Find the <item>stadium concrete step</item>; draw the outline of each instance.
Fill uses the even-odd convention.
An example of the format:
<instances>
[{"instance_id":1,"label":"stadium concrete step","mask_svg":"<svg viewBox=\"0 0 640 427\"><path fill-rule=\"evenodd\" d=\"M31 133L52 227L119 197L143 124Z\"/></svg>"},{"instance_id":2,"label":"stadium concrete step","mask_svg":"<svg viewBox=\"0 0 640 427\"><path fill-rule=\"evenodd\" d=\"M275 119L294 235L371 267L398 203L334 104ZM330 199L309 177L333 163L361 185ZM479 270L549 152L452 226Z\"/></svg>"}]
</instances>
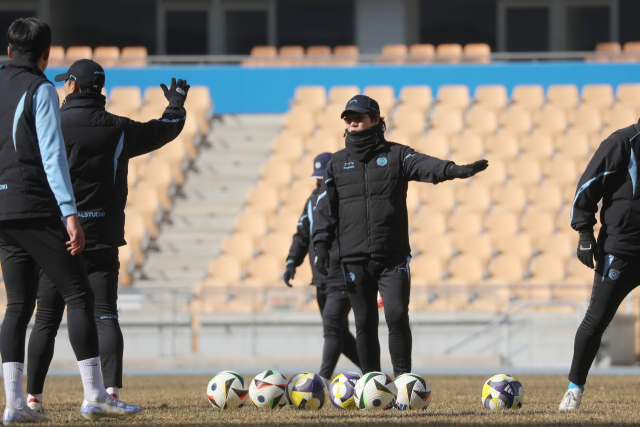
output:
<instances>
[{"instance_id":1,"label":"stadium concrete step","mask_svg":"<svg viewBox=\"0 0 640 427\"><path fill-rule=\"evenodd\" d=\"M221 240L231 233L236 215L241 212L248 190L258 182L260 166L267 158L273 138L277 135L282 125L282 115L228 115L213 118L211 129L192 167L188 172L185 183L174 200L174 206L163 223L159 234L148 250L146 261L134 276L133 288L176 288L191 289L205 277L209 261L219 253Z\"/></svg>"}]
</instances>

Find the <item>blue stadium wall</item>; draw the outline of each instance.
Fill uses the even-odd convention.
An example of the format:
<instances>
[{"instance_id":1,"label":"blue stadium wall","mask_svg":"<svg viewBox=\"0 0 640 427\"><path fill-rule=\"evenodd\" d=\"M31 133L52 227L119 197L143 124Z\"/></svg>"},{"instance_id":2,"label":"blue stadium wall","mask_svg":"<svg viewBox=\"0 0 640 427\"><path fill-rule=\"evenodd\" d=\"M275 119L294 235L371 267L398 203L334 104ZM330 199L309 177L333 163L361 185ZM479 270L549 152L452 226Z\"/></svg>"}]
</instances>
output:
<instances>
[{"instance_id":1,"label":"blue stadium wall","mask_svg":"<svg viewBox=\"0 0 640 427\"><path fill-rule=\"evenodd\" d=\"M508 63L495 63L484 65L414 65L396 66L364 65L351 67L249 68L231 65L157 66L136 69L118 68L109 68L106 72L107 89L116 86L138 86L143 89L164 82L169 84L171 77L185 78L193 85L206 85L210 88L215 105L215 114L244 113L281 113L287 111L295 88L300 85L322 85L328 88L335 85L355 85L361 88L370 85L390 85L394 87L398 96L401 86L423 84L430 85L435 92L440 85L457 84L467 84L473 92L476 86L486 84L503 84L510 90L517 84L539 84L544 86L571 83L581 87L586 84L605 83L615 86L621 83L640 82L640 63L586 63L576 62ZM45 74L52 80L55 75L67 70L60 68L50 68Z\"/></svg>"}]
</instances>

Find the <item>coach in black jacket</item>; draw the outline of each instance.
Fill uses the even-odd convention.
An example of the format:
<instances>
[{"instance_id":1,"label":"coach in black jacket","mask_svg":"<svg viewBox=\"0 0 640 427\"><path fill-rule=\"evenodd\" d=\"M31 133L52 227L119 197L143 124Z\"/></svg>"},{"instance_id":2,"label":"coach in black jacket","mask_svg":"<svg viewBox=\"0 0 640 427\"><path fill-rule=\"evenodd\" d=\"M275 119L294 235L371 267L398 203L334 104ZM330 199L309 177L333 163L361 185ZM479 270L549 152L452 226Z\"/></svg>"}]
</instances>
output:
<instances>
[{"instance_id":1,"label":"coach in black jacket","mask_svg":"<svg viewBox=\"0 0 640 427\"><path fill-rule=\"evenodd\" d=\"M410 286L409 264L410 252L406 198L409 180L436 183L455 178L467 178L487 168L488 163L485 159L471 165L461 166L416 152L407 146L386 141L384 137L385 124L376 101L366 96L357 95L348 102L342 117L348 127L346 131L345 148L333 154L325 174L318 198L316 216L313 226L313 240L316 251L315 266L324 275L329 264L328 248L336 237L356 322L358 355L363 372L380 371L380 350L377 332L378 328L377 294L378 289L384 302L386 320L389 328L389 347L395 376L411 371L411 336L408 313Z\"/></svg>"},{"instance_id":2,"label":"coach in black jacket","mask_svg":"<svg viewBox=\"0 0 640 427\"><path fill-rule=\"evenodd\" d=\"M359 365L355 338L349 330L348 315L351 310L351 306L343 273L339 260L338 245L333 246L329 253L330 259L330 264L327 275L323 275L316 271L313 261L316 255L311 239L311 233L320 186L327 165L331 158L331 153L323 153L314 158L314 169L311 179L317 179L317 187L306 201L302 215L299 220L287 260L287 266L284 279L287 286L291 286L289 281L294 278L296 268L302 264L308 253L313 277L311 285L317 287L317 299L323 322L324 342L323 355L320 376L330 382L339 358L342 353L357 366Z\"/></svg>"},{"instance_id":3,"label":"coach in black jacket","mask_svg":"<svg viewBox=\"0 0 640 427\"><path fill-rule=\"evenodd\" d=\"M570 214L571 227L580 233L577 255L581 262L593 269L595 260L595 276L590 303L584 318L576 333L573 358L569 378L571 383L560 407L561 411L578 408L589 370L600 347L602 335L613 318L620 304L640 282L640 191L638 187L638 155L640 151L640 124L634 124L615 132L601 143L580 179ZM600 200L602 204L600 212L601 229L596 242L593 230Z\"/></svg>"},{"instance_id":4,"label":"coach in black jacket","mask_svg":"<svg viewBox=\"0 0 640 427\"><path fill-rule=\"evenodd\" d=\"M64 88L67 95L61 108L61 124L79 217L86 236L86 245L83 253L90 282L95 295L95 312L104 382L110 394L117 396L122 385L123 337L118 323L117 296L119 262L117 248L126 244L124 233L125 216L124 212L128 192L127 179L129 159L158 149L176 138L182 130L186 116L184 105L189 87L184 80L173 81L170 89L162 85L169 103L161 119L141 123L105 112L105 97L100 93L106 80L103 68L94 61L84 59L74 63L66 73L56 76L55 81L65 81ZM46 275L41 274L38 296L38 308L34 327L29 342L28 388L30 404L37 409L42 400L42 393L45 377L53 355L55 336L64 311L64 302Z\"/></svg>"}]
</instances>

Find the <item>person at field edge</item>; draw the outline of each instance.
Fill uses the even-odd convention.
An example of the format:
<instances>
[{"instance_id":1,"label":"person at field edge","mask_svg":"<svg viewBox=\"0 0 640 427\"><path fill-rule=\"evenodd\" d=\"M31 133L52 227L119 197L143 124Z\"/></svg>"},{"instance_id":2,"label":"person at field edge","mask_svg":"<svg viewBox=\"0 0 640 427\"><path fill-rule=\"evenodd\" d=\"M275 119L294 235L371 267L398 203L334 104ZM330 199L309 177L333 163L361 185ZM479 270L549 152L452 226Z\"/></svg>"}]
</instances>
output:
<instances>
[{"instance_id":1,"label":"person at field edge","mask_svg":"<svg viewBox=\"0 0 640 427\"><path fill-rule=\"evenodd\" d=\"M71 65L67 72L54 77L56 82L64 81L65 99L61 108L61 126L80 223L85 232L84 262L95 298L94 306L104 383L110 395L118 399L122 381L124 339L119 325L117 304L119 267L118 248L126 244L124 232L126 203L128 190L128 164L130 159L154 151L175 139L183 129L186 116L184 106L189 88L186 81L173 79L170 88L161 85L169 104L160 119L141 123L105 112L106 98L101 93L105 83L105 71L99 64L89 59L81 59ZM55 337L65 309L65 301L45 272L41 272L37 300L38 308L28 347L28 404L34 410L42 412L44 382L54 353Z\"/></svg>"},{"instance_id":2,"label":"person at field edge","mask_svg":"<svg viewBox=\"0 0 640 427\"><path fill-rule=\"evenodd\" d=\"M640 124L636 123L613 133L601 143L579 181L570 215L571 227L579 232L578 259L589 268L595 268L594 280L589 306L576 334L574 345L574 353L568 378L570 383L558 409L562 411L576 410L580 405L589 370L600 347L602 336L621 303L640 283L640 265L637 260L640 255L640 192L638 188L638 165L640 149ZM601 228L597 241L593 230L600 200L602 204L600 211Z\"/></svg>"},{"instance_id":3,"label":"person at field edge","mask_svg":"<svg viewBox=\"0 0 640 427\"><path fill-rule=\"evenodd\" d=\"M379 290L384 303L385 318L389 329L389 349L395 375L410 373L412 341L408 312L410 293L410 252L406 195L409 181L429 182L434 184L457 178L468 178L489 167L486 159L464 166L416 152L411 147L387 141L384 135L386 126L376 101L366 96L358 95L349 100L341 115L347 127L345 134L345 148L333 154L324 176L317 202L312 236L316 254L314 263L318 272L326 275L330 262L329 251L336 242L356 322L358 356L363 373L380 371L380 347L378 337L378 315L377 294Z\"/></svg>"},{"instance_id":4,"label":"person at field edge","mask_svg":"<svg viewBox=\"0 0 640 427\"><path fill-rule=\"evenodd\" d=\"M323 176L327 165L331 158L331 153L326 152L318 155L314 160L314 170L310 179L316 179L317 185L307 200L300 218L287 259L284 277L285 284L291 287L290 280L294 278L296 270L303 262L308 253L313 277L311 285L316 286L317 298L323 324L324 344L321 368L319 374L328 384L331 380L340 355L343 354L357 366L359 364L355 338L349 330L348 314L352 310L342 270L338 261L337 245L333 246L329 254L330 262L327 275L322 275L317 272L313 262L315 251L311 241L311 229L314 221L315 209Z\"/></svg>"},{"instance_id":5,"label":"person at field edge","mask_svg":"<svg viewBox=\"0 0 640 427\"><path fill-rule=\"evenodd\" d=\"M77 216L77 212L60 125L59 101L55 88L42 72L47 68L51 42L51 30L47 24L35 18L24 18L13 21L8 30L8 56L12 59L2 64L0 71L0 131L0 257L7 296L7 306L0 333L0 353L2 357L6 402L2 424L25 422L47 422L52 420L30 409L27 404L22 387L26 330L35 306L40 268L46 273L68 307L68 329L71 345L77 358L84 389L84 398L80 413L89 420L101 417L127 418L143 412L143 407L127 404L110 396L103 385L96 323L94 317L94 296L90 286L81 252L85 245L85 237Z\"/></svg>"}]
</instances>

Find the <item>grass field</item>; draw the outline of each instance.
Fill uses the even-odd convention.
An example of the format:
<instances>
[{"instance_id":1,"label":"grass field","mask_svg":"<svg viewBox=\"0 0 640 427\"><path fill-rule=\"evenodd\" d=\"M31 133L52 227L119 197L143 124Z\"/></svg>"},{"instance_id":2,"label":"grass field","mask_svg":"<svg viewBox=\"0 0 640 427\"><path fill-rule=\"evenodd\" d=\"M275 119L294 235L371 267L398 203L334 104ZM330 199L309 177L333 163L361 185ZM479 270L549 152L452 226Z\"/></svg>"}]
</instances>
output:
<instances>
[{"instance_id":1,"label":"grass field","mask_svg":"<svg viewBox=\"0 0 640 427\"><path fill-rule=\"evenodd\" d=\"M275 426L290 425L339 426L452 425L460 426L527 425L640 425L640 377L594 376L590 378L581 409L573 413L559 413L557 408L568 383L565 376L517 376L526 390L523 409L499 412L486 411L480 404L481 387L487 378L474 376L427 376L433 392L430 407L425 412L401 411L373 412L336 410L330 403L321 410L313 412L288 409L267 411L249 407L233 411L215 411L206 398L205 389L210 378L205 376L137 376L125 378L122 397L125 401L145 406L146 412L135 419L125 421L105 420L100 423L117 423L117 425L238 425ZM78 412L83 395L80 377L49 377L45 386L45 406L55 425L88 425ZM253 377L246 375L247 382Z\"/></svg>"}]
</instances>

